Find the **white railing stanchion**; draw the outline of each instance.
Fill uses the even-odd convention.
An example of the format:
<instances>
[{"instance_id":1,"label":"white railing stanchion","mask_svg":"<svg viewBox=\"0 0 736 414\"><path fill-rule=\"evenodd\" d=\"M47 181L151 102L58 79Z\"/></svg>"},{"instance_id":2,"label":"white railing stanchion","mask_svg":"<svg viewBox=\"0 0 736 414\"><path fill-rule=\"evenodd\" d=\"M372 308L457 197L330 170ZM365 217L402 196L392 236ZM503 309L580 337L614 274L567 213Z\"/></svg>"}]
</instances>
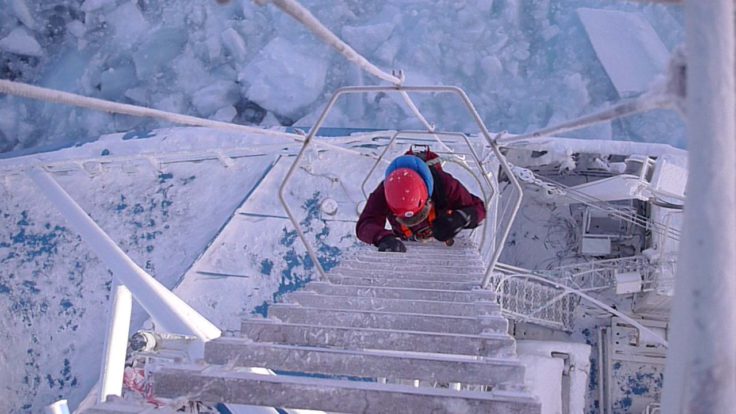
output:
<instances>
[{"instance_id":1,"label":"white railing stanchion","mask_svg":"<svg viewBox=\"0 0 736 414\"><path fill-rule=\"evenodd\" d=\"M123 378L132 311L132 296L130 291L115 279L112 291L105 343L105 347L103 351L103 359L100 374L100 386L98 398L98 402L104 402L109 395L122 396Z\"/></svg>"},{"instance_id":2,"label":"white railing stanchion","mask_svg":"<svg viewBox=\"0 0 736 414\"><path fill-rule=\"evenodd\" d=\"M49 405L44 408L44 414L70 414L70 409L69 411L67 400L63 399Z\"/></svg>"}]
</instances>

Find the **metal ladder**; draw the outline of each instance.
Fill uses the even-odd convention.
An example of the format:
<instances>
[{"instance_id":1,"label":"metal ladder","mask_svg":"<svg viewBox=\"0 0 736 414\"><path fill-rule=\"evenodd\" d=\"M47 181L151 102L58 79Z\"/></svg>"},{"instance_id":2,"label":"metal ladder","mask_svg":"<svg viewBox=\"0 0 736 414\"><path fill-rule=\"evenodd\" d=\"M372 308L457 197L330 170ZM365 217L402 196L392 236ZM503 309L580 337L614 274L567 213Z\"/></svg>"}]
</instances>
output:
<instances>
[{"instance_id":1,"label":"metal ladder","mask_svg":"<svg viewBox=\"0 0 736 414\"><path fill-rule=\"evenodd\" d=\"M427 412L500 413L533 414L541 412L540 402L524 388L524 368L516 357L515 341L507 332L508 322L501 314L494 292L478 288L484 269L479 255L471 245L460 242L451 248L439 243L408 243L408 252L403 254L375 252L364 248L347 258L327 275L327 281L311 282L302 290L285 295L283 302L269 306L268 318L249 318L242 321L240 336L218 338L205 344L204 361L199 364L163 364L151 373L156 398L308 409L350 413ZM143 413L146 407L134 412L113 402L105 402L87 413ZM257 375L246 368L268 368L278 375Z\"/></svg>"}]
</instances>

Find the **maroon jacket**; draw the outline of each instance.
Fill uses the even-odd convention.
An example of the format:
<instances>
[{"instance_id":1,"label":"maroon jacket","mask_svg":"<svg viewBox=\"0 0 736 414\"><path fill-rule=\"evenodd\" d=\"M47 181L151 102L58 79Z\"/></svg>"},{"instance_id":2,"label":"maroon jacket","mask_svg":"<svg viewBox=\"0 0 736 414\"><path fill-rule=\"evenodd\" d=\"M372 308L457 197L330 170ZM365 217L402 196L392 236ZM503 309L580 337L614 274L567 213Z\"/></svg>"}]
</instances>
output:
<instances>
[{"instance_id":1,"label":"maroon jacket","mask_svg":"<svg viewBox=\"0 0 736 414\"><path fill-rule=\"evenodd\" d=\"M467 228L475 228L486 216L486 211L484 203L481 199L471 193L456 179L449 173L430 167L434 181L434 189L431 198L434 203L437 214L450 210L465 209L470 208L474 214L470 214L471 222ZM386 236L393 235L405 238L401 230L401 226L396 220L389 208L385 197L383 180L370 195L356 225L356 233L359 239L366 243L376 245ZM387 219L391 225L393 232L384 228Z\"/></svg>"}]
</instances>

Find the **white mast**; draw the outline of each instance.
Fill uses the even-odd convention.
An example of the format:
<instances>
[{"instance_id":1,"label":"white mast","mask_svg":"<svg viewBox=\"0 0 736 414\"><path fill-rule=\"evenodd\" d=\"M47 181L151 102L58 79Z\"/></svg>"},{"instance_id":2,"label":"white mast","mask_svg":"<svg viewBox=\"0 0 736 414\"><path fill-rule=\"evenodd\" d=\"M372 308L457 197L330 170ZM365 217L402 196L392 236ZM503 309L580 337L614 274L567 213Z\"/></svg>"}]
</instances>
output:
<instances>
[{"instance_id":1,"label":"white mast","mask_svg":"<svg viewBox=\"0 0 736 414\"><path fill-rule=\"evenodd\" d=\"M734 0L689 0L685 2L687 54L687 121L689 168L683 234L671 321L671 338L665 373L662 412L674 414L687 413L733 413L736 408L736 112L735 99L736 91L734 58L736 51L734 24Z\"/></svg>"}]
</instances>

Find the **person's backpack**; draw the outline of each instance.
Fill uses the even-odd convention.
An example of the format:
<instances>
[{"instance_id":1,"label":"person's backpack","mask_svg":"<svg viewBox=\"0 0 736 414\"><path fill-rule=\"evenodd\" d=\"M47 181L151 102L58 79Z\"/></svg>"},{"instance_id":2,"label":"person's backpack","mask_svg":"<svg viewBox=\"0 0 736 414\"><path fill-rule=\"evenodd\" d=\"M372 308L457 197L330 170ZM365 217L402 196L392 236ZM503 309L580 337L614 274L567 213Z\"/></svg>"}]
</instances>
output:
<instances>
[{"instance_id":1,"label":"person's backpack","mask_svg":"<svg viewBox=\"0 0 736 414\"><path fill-rule=\"evenodd\" d=\"M430 149L429 145L419 144L412 144L409 150L404 154L408 155L412 155L416 156L424 161L431 168L436 168L437 170L442 171L441 159L439 155Z\"/></svg>"},{"instance_id":2,"label":"person's backpack","mask_svg":"<svg viewBox=\"0 0 736 414\"><path fill-rule=\"evenodd\" d=\"M428 145L420 145L414 144L403 155L396 158L390 163L385 172L385 177L388 178L391 173L397 169L402 168L408 168L418 173L423 179L427 187L428 194L432 197L437 173L442 171L441 160L440 156L436 153L431 151Z\"/></svg>"}]
</instances>

